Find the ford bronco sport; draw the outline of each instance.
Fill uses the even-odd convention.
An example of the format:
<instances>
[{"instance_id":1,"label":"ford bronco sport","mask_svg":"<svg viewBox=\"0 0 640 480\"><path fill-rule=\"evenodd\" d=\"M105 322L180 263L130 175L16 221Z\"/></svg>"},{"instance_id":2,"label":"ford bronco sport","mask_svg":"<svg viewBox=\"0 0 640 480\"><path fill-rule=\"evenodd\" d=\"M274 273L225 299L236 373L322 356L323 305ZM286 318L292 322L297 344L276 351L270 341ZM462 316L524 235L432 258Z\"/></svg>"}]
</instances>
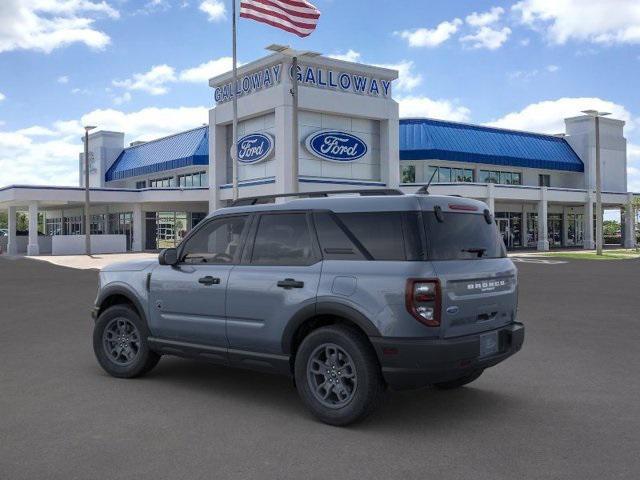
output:
<instances>
[{"instance_id":1,"label":"ford bronco sport","mask_svg":"<svg viewBox=\"0 0 640 480\"><path fill-rule=\"evenodd\" d=\"M374 410L386 388L403 389L430 385L444 390L459 387L476 380L484 371L520 350L524 337L524 326L517 322L517 273L498 234L491 214L484 203L459 197L389 194L383 195L339 196L297 199L281 203L232 206L212 213L188 234L177 249L162 250L158 261L132 261L103 268L93 315L96 320L92 344L100 365L112 376L128 378L142 375L151 370L165 354L197 358L221 364L292 375L302 401L323 422L340 426L359 420Z\"/></svg>"}]
</instances>

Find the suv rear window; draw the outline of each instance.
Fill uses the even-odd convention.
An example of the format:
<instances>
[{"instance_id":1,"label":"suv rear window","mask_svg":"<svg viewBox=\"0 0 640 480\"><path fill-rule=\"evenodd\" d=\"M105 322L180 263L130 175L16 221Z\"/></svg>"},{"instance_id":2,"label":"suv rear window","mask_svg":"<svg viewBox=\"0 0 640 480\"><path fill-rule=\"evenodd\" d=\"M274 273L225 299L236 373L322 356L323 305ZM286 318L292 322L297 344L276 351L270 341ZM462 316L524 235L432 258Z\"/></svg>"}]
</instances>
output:
<instances>
[{"instance_id":1,"label":"suv rear window","mask_svg":"<svg viewBox=\"0 0 640 480\"><path fill-rule=\"evenodd\" d=\"M422 252L416 212L359 212L337 214L319 213L315 214L317 232L325 259L352 260L401 261L410 260L422 260Z\"/></svg>"},{"instance_id":2,"label":"suv rear window","mask_svg":"<svg viewBox=\"0 0 640 480\"><path fill-rule=\"evenodd\" d=\"M507 256L503 242L498 235L495 223L487 224L484 215L465 213L442 212L442 222L438 221L434 212L423 212L424 221L428 247L428 258L432 260L457 260L487 258L499 258Z\"/></svg>"}]
</instances>

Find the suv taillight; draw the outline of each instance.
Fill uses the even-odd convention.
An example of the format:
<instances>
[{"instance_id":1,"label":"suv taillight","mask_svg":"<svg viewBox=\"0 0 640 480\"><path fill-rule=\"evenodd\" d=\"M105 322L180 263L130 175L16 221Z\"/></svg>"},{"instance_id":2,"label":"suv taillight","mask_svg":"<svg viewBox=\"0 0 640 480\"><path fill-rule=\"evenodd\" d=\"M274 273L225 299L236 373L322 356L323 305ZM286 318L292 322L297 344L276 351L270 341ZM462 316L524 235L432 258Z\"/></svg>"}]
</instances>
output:
<instances>
[{"instance_id":1,"label":"suv taillight","mask_svg":"<svg viewBox=\"0 0 640 480\"><path fill-rule=\"evenodd\" d=\"M406 287L406 292L405 297L407 310L415 319L427 326L432 327L436 327L440 325L441 294L440 285L438 279L408 279Z\"/></svg>"}]
</instances>

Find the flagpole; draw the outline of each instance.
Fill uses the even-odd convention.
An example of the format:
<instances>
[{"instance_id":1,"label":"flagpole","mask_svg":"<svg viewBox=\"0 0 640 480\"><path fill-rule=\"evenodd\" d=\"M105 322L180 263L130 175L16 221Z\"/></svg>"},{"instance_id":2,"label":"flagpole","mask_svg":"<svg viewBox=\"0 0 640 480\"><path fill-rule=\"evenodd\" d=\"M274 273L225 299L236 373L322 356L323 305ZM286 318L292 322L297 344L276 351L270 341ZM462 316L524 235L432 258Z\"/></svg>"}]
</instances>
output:
<instances>
[{"instance_id":1,"label":"flagpole","mask_svg":"<svg viewBox=\"0 0 640 480\"><path fill-rule=\"evenodd\" d=\"M299 182L298 178L299 174L299 144L298 121L298 79L297 75L298 65L298 57L294 56L292 60L292 65L293 73L291 95L292 93L292 171L292 179L293 191L290 193L297 193L299 189Z\"/></svg>"},{"instance_id":2,"label":"flagpole","mask_svg":"<svg viewBox=\"0 0 640 480\"><path fill-rule=\"evenodd\" d=\"M232 10L233 19L232 23L233 37L232 43L233 67L232 90L233 115L232 132L232 146L231 153L232 169L233 201L237 200L239 195L238 188L238 169L237 160L238 116L237 93L237 47L236 4L237 0L232 0L233 5Z\"/></svg>"}]
</instances>

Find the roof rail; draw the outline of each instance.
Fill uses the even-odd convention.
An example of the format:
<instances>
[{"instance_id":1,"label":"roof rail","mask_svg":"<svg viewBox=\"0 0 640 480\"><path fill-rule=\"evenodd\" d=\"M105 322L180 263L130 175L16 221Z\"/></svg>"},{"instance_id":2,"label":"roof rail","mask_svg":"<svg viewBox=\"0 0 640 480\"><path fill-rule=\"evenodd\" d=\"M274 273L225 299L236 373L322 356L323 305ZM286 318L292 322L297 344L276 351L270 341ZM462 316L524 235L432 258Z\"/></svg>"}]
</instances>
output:
<instances>
[{"instance_id":1,"label":"roof rail","mask_svg":"<svg viewBox=\"0 0 640 480\"><path fill-rule=\"evenodd\" d=\"M317 191L294 193L278 194L258 196L243 198L234 201L230 206L244 206L261 204L272 203L278 198L296 197L309 198L316 198L329 197L330 195L351 194L360 194L360 196L396 196L405 195L402 191L395 189L381 188L383 189L361 189L339 190Z\"/></svg>"}]
</instances>

